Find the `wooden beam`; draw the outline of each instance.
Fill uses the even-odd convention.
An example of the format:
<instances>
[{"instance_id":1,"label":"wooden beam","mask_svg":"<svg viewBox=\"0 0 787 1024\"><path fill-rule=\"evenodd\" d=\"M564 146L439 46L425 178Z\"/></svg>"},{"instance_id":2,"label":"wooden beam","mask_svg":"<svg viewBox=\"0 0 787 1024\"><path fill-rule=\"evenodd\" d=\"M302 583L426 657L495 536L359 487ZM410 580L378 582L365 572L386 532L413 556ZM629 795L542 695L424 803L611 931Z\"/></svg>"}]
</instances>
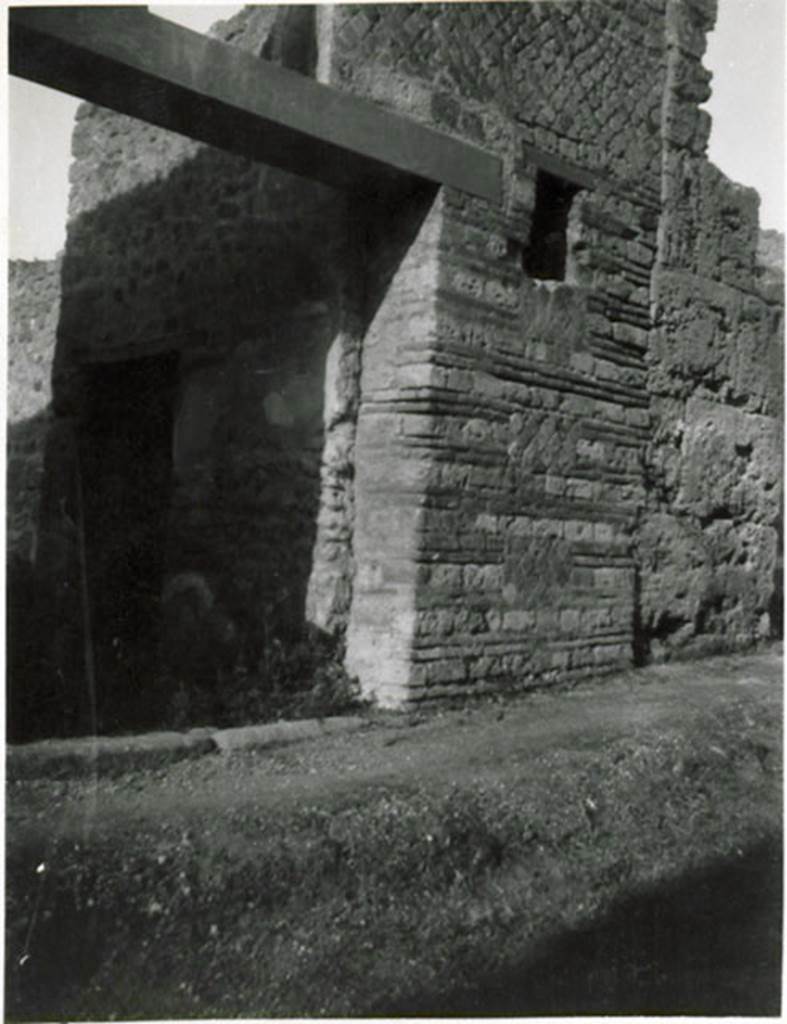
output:
<instances>
[{"instance_id":1,"label":"wooden beam","mask_svg":"<svg viewBox=\"0 0 787 1024\"><path fill-rule=\"evenodd\" d=\"M582 168L560 156L548 152L530 144L522 143L522 150L524 157L531 163L553 175L581 188L593 190L601 190L608 189L607 181L601 173L592 171Z\"/></svg>"},{"instance_id":2,"label":"wooden beam","mask_svg":"<svg viewBox=\"0 0 787 1024\"><path fill-rule=\"evenodd\" d=\"M501 196L501 164L498 158L379 106L159 18L140 7L11 7L9 21L9 64L11 73L230 151L331 185L381 197L423 184L447 185L497 203Z\"/></svg>"}]
</instances>

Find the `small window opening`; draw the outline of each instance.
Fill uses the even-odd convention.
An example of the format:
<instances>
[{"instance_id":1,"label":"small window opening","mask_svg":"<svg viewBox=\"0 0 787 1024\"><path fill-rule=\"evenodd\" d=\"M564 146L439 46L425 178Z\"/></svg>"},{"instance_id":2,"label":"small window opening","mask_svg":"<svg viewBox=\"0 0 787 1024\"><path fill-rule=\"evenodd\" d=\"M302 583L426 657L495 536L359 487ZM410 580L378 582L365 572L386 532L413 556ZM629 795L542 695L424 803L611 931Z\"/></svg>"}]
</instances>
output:
<instances>
[{"instance_id":1,"label":"small window opening","mask_svg":"<svg viewBox=\"0 0 787 1024\"><path fill-rule=\"evenodd\" d=\"M567 241L567 226L570 207L580 187L540 169L537 174L535 204L529 243L522 256L523 269L530 277L541 280L564 280L566 271Z\"/></svg>"}]
</instances>

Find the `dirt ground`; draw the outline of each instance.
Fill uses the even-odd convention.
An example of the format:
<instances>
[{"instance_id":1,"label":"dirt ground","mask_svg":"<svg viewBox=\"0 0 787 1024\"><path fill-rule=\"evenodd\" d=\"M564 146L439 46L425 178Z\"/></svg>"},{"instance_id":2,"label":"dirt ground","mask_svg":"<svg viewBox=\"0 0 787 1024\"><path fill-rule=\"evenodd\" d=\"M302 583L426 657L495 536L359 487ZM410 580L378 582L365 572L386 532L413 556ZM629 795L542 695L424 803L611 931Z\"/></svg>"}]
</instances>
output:
<instances>
[{"instance_id":1,"label":"dirt ground","mask_svg":"<svg viewBox=\"0 0 787 1024\"><path fill-rule=\"evenodd\" d=\"M531 762L537 771L539 755L562 748L591 749L624 737L635 739L656 728L667 730L703 717L709 708L754 695L775 702L781 699L781 652L774 648L765 653L659 666L585 684L565 692L536 692L512 702L483 704L459 710L370 716L368 728L360 734L339 735L264 752L242 751L226 756L214 755L153 771L131 772L119 777L75 781L15 783L9 792L7 822L9 841L29 840L40 827L42 835L50 835L54 816L61 833L107 830L130 819L154 822L197 822L252 804L256 812L310 802L326 808L339 807L365 788L430 781L433 786L450 786L463 777L497 776L501 766Z\"/></svg>"},{"instance_id":2,"label":"dirt ground","mask_svg":"<svg viewBox=\"0 0 787 1024\"><path fill-rule=\"evenodd\" d=\"M539 692L514 700L433 713L372 714L363 730L266 751L213 754L157 770L78 780L26 780L9 783L7 798L7 1015L12 1019L42 1019L63 1014L86 1017L354 1015L431 1006L448 1011L471 978L477 993L563 936L596 920L627 897L736 858L779 857L782 669L780 648L757 653L640 670L561 692ZM501 1003L510 1014L528 1004L513 994ZM689 986L695 1010L703 1009L705 996ZM748 1009L731 995L730 1012ZM760 1010L773 1005L772 984Z\"/></svg>"}]
</instances>

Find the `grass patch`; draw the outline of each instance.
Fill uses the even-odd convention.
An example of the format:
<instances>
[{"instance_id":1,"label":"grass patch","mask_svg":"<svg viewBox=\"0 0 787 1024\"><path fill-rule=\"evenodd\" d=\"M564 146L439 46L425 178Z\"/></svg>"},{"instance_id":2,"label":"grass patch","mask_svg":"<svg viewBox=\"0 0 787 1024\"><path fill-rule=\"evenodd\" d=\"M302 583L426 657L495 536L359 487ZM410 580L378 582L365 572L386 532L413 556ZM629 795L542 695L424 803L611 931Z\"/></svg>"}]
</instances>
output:
<instances>
[{"instance_id":1,"label":"grass patch","mask_svg":"<svg viewBox=\"0 0 787 1024\"><path fill-rule=\"evenodd\" d=\"M482 780L469 773L449 784L358 786L330 803L269 809L215 807L198 829L133 820L97 830L87 844L73 833L54 838L43 871L37 872L39 851L20 842L8 847L6 1011L10 1019L364 1015L429 992L433 998L512 967L549 941L600 916L620 898L724 857L733 857L780 833L780 758L777 718L768 704L749 698L723 706L684 727L644 732L582 749L564 749L485 772Z\"/></svg>"}]
</instances>

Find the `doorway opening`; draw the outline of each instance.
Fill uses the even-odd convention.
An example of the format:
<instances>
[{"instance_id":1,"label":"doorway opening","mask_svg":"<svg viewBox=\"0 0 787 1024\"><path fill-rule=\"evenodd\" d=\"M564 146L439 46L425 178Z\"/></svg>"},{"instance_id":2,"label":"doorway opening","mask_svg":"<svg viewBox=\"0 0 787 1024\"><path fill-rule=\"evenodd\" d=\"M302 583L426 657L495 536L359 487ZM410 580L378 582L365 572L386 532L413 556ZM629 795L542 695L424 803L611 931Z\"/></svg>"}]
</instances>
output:
<instances>
[{"instance_id":1,"label":"doorway opening","mask_svg":"<svg viewBox=\"0 0 787 1024\"><path fill-rule=\"evenodd\" d=\"M90 630L96 678L95 720L101 734L154 725L157 709L156 688L160 634L160 598L165 568L167 526L172 480L172 439L175 392L177 383L177 355L168 355L84 368L86 391L79 433L86 580L90 611Z\"/></svg>"}]
</instances>

